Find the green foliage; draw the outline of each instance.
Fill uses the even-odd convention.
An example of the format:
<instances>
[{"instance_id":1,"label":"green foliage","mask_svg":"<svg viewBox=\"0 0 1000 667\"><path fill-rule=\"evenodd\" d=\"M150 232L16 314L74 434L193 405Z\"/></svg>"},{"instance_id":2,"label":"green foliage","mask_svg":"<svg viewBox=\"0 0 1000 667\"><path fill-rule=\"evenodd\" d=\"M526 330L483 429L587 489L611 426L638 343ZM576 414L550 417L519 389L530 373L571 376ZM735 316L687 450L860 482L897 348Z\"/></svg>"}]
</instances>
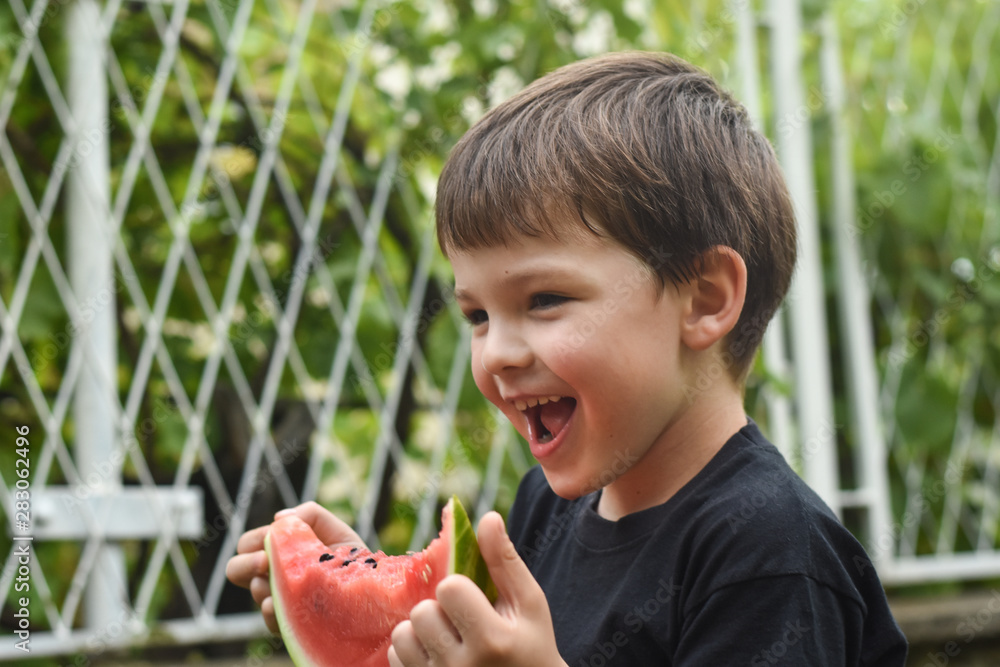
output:
<instances>
[{"instance_id":1,"label":"green foliage","mask_svg":"<svg viewBox=\"0 0 1000 667\"><path fill-rule=\"evenodd\" d=\"M995 152L1000 79L988 64L996 60L989 46L992 5L980 3L871 3L858 14L858 3L840 2L837 11L848 28L843 31L851 121L856 135L854 154L858 192L857 223L877 302L876 335L882 377L893 409L887 414L893 470L928 469L924 489L910 489L910 502L932 495L926 489L953 467L961 470L962 503L970 503L960 518L972 525L987 519L979 512L995 498L988 482L984 494L973 499L967 490L979 488L989 468L985 446L994 427L1000 352L996 335L1000 319L996 303L1000 265L1000 230L997 226L997 194L987 177L998 161ZM919 551L933 552L935 537L922 534ZM947 510L932 502L929 515L940 521ZM908 496L899 492L895 508L901 512ZM970 546L960 533L959 545Z\"/></svg>"},{"instance_id":2,"label":"green foliage","mask_svg":"<svg viewBox=\"0 0 1000 667\"><path fill-rule=\"evenodd\" d=\"M170 5L123 3L108 42L123 85L112 86L109 101L113 207L120 215L120 249L130 262L117 264L113 291L119 338L119 400L138 400L134 428L140 454L158 483L170 483L180 468L186 442L198 439L183 416L187 405L210 404L204 446L194 458L192 473L204 472L205 457L240 460L232 425L253 419L240 408L225 408L212 388L260 401L273 383L280 405L321 405L343 336L356 340L362 363L345 367L337 411L326 433L334 455L324 462L318 497L351 521L361 501L381 426L370 396L384 400L403 382L405 407L395 425L408 469L393 469L379 534L388 549L405 550L414 536L418 504L458 492L473 501L493 443L506 436L465 371L453 427L439 421L456 351L468 343L450 298L451 280L446 261L436 254L414 341L405 340L399 320L409 301L423 235L431 223L434 184L449 149L485 110L538 76L584 56L612 49L669 49L707 69L736 91L742 85L733 46L739 2L478 0L381 2L366 19L358 3L320 3L286 111L278 98L300 2L254 2L236 61L227 60L226 46L238 16L234 0L194 0L181 26L178 65L158 76ZM996 194L983 178L996 163L998 80L987 38L977 32L991 4L927 2L908 15L900 2L803 2L809 113L817 141L816 170L824 225L829 207L829 127L820 72L817 22L831 10L841 25L858 195L857 229L876 290L876 336L881 377L896 382L894 464L929 460L931 469L945 470L959 413L969 404L975 427L988 430L996 416L991 393L1000 374L1000 289ZM17 333L33 377L50 406L56 401L71 358L74 328L48 263L53 256L64 271L73 254L65 247L65 205L57 205L39 233L52 241L52 253L40 258L28 209L40 206L65 132L34 60L28 64L5 130L20 171L0 170L0 297L6 307L22 304ZM0 430L29 423L40 449L46 428L13 361L0 370ZM58 78L66 71L62 5L53 4L39 28L40 43ZM373 267L361 276L357 326L349 331L341 315L351 307L368 217L382 220ZM12 5L0 6L0 82L9 80L22 40ZM160 300L165 304L162 341L172 368L155 359L137 387L150 334L146 315ZM347 113L338 174L320 183L320 164L336 113ZM521 442L509 442L515 454L504 461L496 505L505 511L528 456ZM763 419L763 390L784 394L793 391L757 364L747 392L751 411ZM290 307L297 311L288 364L276 363L281 319ZM374 210L381 170L392 153L399 157L384 212ZM216 367L207 362L223 342L213 332L214 318L227 305L229 355ZM419 348L424 371L395 372L397 352L412 341ZM135 163L141 116L147 119L152 156ZM767 26L757 26L767 110ZM357 55L359 80L346 107L340 99ZM317 250L305 256L303 234L312 214ZM130 548L130 572L141 571L149 552ZM449 445L441 471L431 469L441 439ZM279 150L276 171L264 173L271 141ZM68 580L51 586L60 601L74 568L60 565ZM69 474L55 464L44 481L62 483ZM125 463L125 483L138 483L133 459ZM30 282L21 277L28 259L39 263ZM73 441L69 422L50 437ZM972 371L988 379L965 391ZM63 563L66 551L52 546L52 563ZM236 83L227 91L218 88L229 73ZM9 453L0 449L0 465L9 470Z\"/></svg>"}]
</instances>

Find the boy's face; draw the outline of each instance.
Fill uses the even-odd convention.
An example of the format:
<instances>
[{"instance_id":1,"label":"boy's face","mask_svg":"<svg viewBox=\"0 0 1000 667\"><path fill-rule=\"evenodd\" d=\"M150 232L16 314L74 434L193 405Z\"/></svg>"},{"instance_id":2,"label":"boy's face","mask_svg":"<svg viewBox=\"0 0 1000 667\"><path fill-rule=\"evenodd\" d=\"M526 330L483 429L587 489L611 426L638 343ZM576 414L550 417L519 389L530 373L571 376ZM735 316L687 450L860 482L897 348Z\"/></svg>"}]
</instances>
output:
<instances>
[{"instance_id":1,"label":"boy's face","mask_svg":"<svg viewBox=\"0 0 1000 667\"><path fill-rule=\"evenodd\" d=\"M450 253L456 284L456 299L472 326L472 369L477 386L490 401L499 407L528 442L555 493L571 499L612 483L626 473L657 443L684 406L680 328L685 307L682 293L670 286L661 291L650 271L619 245L582 231L569 230L558 239L526 237L509 246Z\"/></svg>"}]
</instances>

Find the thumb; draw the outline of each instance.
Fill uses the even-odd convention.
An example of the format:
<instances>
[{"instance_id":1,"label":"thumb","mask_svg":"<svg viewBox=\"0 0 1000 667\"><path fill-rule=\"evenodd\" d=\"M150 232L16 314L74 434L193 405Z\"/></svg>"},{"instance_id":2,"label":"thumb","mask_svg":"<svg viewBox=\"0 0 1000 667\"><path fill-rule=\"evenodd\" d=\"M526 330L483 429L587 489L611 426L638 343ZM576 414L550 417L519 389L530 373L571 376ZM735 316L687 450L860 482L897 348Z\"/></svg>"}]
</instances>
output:
<instances>
[{"instance_id":1,"label":"thumb","mask_svg":"<svg viewBox=\"0 0 1000 667\"><path fill-rule=\"evenodd\" d=\"M489 512L480 521L477 535L481 553L485 561L491 577L501 597L516 610L529 606L540 597L544 600L544 594L507 535L502 517L497 512Z\"/></svg>"}]
</instances>

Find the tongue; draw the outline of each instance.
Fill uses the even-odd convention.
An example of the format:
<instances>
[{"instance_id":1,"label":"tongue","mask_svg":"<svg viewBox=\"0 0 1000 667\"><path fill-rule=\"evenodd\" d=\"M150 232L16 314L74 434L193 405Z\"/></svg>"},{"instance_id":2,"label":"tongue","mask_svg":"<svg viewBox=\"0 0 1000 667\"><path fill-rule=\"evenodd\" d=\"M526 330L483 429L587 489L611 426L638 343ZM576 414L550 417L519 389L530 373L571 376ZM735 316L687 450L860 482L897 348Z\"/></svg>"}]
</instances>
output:
<instances>
[{"instance_id":1,"label":"tongue","mask_svg":"<svg viewBox=\"0 0 1000 667\"><path fill-rule=\"evenodd\" d=\"M539 412L539 418L543 426L554 436L559 434L569 420L575 408L575 400L570 398L563 398L556 402L550 402L544 405L538 406Z\"/></svg>"}]
</instances>

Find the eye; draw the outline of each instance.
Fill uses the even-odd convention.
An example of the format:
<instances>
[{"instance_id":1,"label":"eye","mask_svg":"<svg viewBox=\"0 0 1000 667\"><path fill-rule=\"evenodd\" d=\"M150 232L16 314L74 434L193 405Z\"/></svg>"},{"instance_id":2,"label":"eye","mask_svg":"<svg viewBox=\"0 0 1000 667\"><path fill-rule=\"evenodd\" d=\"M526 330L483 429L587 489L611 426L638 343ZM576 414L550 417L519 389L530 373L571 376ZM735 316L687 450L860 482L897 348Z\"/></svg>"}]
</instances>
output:
<instances>
[{"instance_id":1,"label":"eye","mask_svg":"<svg viewBox=\"0 0 1000 667\"><path fill-rule=\"evenodd\" d=\"M463 313L470 325L475 326L484 323L488 321L488 316L485 310L477 309Z\"/></svg>"},{"instance_id":2,"label":"eye","mask_svg":"<svg viewBox=\"0 0 1000 667\"><path fill-rule=\"evenodd\" d=\"M548 293L540 293L532 296L531 299L531 307L535 309L549 309L561 305L569 300L569 297Z\"/></svg>"}]
</instances>

